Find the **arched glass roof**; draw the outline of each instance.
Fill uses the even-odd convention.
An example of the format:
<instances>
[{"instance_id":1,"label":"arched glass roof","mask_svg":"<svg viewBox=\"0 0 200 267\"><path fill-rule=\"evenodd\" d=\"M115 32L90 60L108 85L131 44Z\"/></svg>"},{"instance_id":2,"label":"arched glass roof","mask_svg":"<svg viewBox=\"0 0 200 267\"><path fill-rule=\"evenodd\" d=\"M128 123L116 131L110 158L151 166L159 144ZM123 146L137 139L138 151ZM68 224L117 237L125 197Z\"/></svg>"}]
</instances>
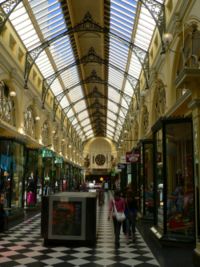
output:
<instances>
[{"instance_id":1,"label":"arched glass roof","mask_svg":"<svg viewBox=\"0 0 200 267\"><path fill-rule=\"evenodd\" d=\"M83 142L99 133L98 123L104 128L103 133L112 140L117 142L123 127L130 104L135 97L135 92L142 69L142 64L147 56L148 51L156 23L148 9L148 1L144 0L112 0L108 1L96 0L87 1L87 5L83 5L84 0L71 0L67 1L49 0L27 0L23 1L12 1L18 3L10 14L9 19L25 46L29 55L38 54L34 61L46 81L50 77L55 76L49 87L63 111L79 134ZM99 27L87 28L85 23L85 28L80 30L88 34L79 33L76 26L84 21L84 15L90 12L91 20ZM100 58L99 62L93 62L94 58L88 56L88 62L84 63L80 60L87 52L91 45ZM159 13L159 3L162 9L163 0L151 1L157 3L154 12ZM103 96L96 95L91 95L94 85ZM6 14L5 1L0 0L0 3ZM95 70L97 75L95 76L90 74ZM92 32L96 29L96 34ZM98 103L95 108L94 103ZM102 112L97 114L102 108ZM100 16L104 13L104 17Z\"/></svg>"}]
</instances>

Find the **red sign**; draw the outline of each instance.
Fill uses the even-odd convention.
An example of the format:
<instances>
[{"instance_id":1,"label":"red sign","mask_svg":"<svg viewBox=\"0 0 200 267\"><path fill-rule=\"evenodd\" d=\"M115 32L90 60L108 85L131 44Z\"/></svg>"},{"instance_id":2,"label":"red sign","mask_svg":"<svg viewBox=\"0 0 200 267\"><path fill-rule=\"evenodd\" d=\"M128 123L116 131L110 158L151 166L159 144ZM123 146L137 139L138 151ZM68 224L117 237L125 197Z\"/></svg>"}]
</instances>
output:
<instances>
[{"instance_id":1,"label":"red sign","mask_svg":"<svg viewBox=\"0 0 200 267\"><path fill-rule=\"evenodd\" d=\"M126 162L133 162L131 163L135 162L139 162L140 157L140 153L139 150L136 150L132 152L126 152Z\"/></svg>"}]
</instances>

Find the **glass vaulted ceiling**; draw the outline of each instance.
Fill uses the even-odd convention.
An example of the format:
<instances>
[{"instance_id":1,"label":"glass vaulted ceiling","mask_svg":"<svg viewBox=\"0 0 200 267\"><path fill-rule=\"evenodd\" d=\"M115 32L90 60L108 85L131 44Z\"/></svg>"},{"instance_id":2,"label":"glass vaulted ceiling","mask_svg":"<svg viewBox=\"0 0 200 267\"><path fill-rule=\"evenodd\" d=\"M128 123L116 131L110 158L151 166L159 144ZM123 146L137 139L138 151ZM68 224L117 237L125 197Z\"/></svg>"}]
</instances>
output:
<instances>
[{"instance_id":1,"label":"glass vaulted ceiling","mask_svg":"<svg viewBox=\"0 0 200 267\"><path fill-rule=\"evenodd\" d=\"M113 140L118 141L122 130L131 100L134 96L134 85L131 85L122 73L126 72L138 80L142 67L135 53L129 47L128 43L132 43L145 51L148 51L149 46L155 26L155 22L150 14L143 4L138 0L110 0L110 23L109 46L109 66L115 66L122 71L117 71L114 67L109 67L108 72L108 90L107 113L107 136ZM58 0L26 0L17 5L9 18L25 45L28 51L36 48L46 41L50 40L66 31L67 29L60 4ZM76 65L60 74L51 85L51 90L56 97L68 88L71 88L68 93L64 95L60 101L60 105L66 113L67 116L83 141L94 136L82 88L79 84L80 80L78 70ZM57 71L70 64L76 61L69 37L66 35L51 44L48 49L44 50L40 55L35 62L45 79ZM165 0L157 0L160 4ZM119 38L125 40L120 43ZM0 0L0 3L5 2Z\"/></svg>"},{"instance_id":2,"label":"glass vaulted ceiling","mask_svg":"<svg viewBox=\"0 0 200 267\"><path fill-rule=\"evenodd\" d=\"M24 43L28 51L29 51L41 45L45 41L47 41L67 31L67 29L60 4L58 0L32 0L30 1L24 1L18 5L10 17L10 20ZM81 129L79 134L82 140L88 139L94 135L91 125L88 112L86 108L86 103L83 98L84 96L83 91L81 86L73 87L80 82L77 66L75 66L65 71L52 83L51 88L54 95L57 96L70 87L69 93L64 95L60 101L60 105L63 110L67 109L67 113L66 115L71 121L72 125L77 125L80 121L80 126L77 130ZM75 62L75 58L73 52L69 36L67 35L59 38L49 46L48 50L44 50L39 56L35 62L45 79L57 71ZM84 131L84 125L81 121L87 118L89 122L89 126L87 126L87 131ZM66 108L79 99L83 99L76 105L72 105L70 109ZM80 113L81 110L85 110L84 111Z\"/></svg>"},{"instance_id":3,"label":"glass vaulted ceiling","mask_svg":"<svg viewBox=\"0 0 200 267\"><path fill-rule=\"evenodd\" d=\"M138 5L142 3L137 0L111 0L110 23L110 31L114 35L110 34L109 55L109 62L113 65L117 66L118 68L132 76L136 79L139 79L142 67L136 54L129 49L128 43L132 43L143 50L147 52L149 47L153 32L155 28L155 22L146 8L142 4L138 15L139 10ZM110 127L107 127L107 135L117 142L120 136L129 106L134 95L134 86L122 75L118 72L110 68L108 77L109 83L115 85L116 83L119 90L118 102L123 108L115 106L115 112L120 115L118 118L114 118L114 115L108 111L107 116L107 122L109 126L110 120L116 119L116 130L112 134L110 131ZM108 98L111 98L113 94L112 90L108 90ZM108 100L108 108L113 109L113 103L112 103ZM123 97L123 94L129 95L130 99L126 97L126 102ZM126 41L120 43L116 36Z\"/></svg>"}]
</instances>

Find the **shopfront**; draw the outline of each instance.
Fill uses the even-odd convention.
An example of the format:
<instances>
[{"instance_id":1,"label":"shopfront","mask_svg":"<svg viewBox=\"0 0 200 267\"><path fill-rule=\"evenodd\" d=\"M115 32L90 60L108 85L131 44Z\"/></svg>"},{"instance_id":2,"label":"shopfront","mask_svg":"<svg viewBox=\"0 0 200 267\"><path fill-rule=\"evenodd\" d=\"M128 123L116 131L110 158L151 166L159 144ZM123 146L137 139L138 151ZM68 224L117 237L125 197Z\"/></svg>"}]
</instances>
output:
<instances>
[{"instance_id":1,"label":"shopfront","mask_svg":"<svg viewBox=\"0 0 200 267\"><path fill-rule=\"evenodd\" d=\"M39 161L39 166L42 177L41 182L41 192L42 196L51 194L55 192L55 162L54 164L55 158L55 153L52 151L46 148L44 148L40 150Z\"/></svg>"},{"instance_id":2,"label":"shopfront","mask_svg":"<svg viewBox=\"0 0 200 267\"><path fill-rule=\"evenodd\" d=\"M41 202L41 173L39 173L38 163L39 153L38 149L27 149L26 152L25 174L24 187L24 207L29 206L35 206L36 204Z\"/></svg>"},{"instance_id":3,"label":"shopfront","mask_svg":"<svg viewBox=\"0 0 200 267\"><path fill-rule=\"evenodd\" d=\"M153 192L154 188L153 169L153 141L151 140L141 140L140 143L141 162L140 167L141 165L141 175L140 173L141 179L140 193L141 205L141 210L143 217L143 219L152 220L153 220L154 214L154 201Z\"/></svg>"},{"instance_id":4,"label":"shopfront","mask_svg":"<svg viewBox=\"0 0 200 267\"><path fill-rule=\"evenodd\" d=\"M155 226L151 229L157 236L163 240L168 240L184 242L189 242L194 241L195 237L194 212L194 186L193 163L193 147L192 122L190 118L184 118L176 119L170 118L168 119L161 119L153 126L154 156L154 188L155 192L154 196L155 214Z\"/></svg>"},{"instance_id":5,"label":"shopfront","mask_svg":"<svg viewBox=\"0 0 200 267\"><path fill-rule=\"evenodd\" d=\"M25 152L25 148L23 144L14 140L2 139L0 141L0 198L5 208L9 211L23 207L23 186L24 168L25 158L24 156Z\"/></svg>"}]
</instances>

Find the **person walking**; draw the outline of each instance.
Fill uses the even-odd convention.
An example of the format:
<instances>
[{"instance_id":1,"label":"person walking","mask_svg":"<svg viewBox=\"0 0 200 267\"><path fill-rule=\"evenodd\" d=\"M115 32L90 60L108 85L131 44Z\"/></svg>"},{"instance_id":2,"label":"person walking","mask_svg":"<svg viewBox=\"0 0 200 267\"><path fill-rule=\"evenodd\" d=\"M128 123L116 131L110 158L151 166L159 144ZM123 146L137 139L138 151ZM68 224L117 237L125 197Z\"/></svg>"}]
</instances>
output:
<instances>
[{"instance_id":1,"label":"person walking","mask_svg":"<svg viewBox=\"0 0 200 267\"><path fill-rule=\"evenodd\" d=\"M0 232L4 232L6 225L6 212L5 211L2 203L0 203Z\"/></svg>"},{"instance_id":2,"label":"person walking","mask_svg":"<svg viewBox=\"0 0 200 267\"><path fill-rule=\"evenodd\" d=\"M118 248L120 247L120 233L122 222L117 220L115 214L115 207L118 213L119 212L124 212L125 210L125 202L124 198L121 197L121 192L118 190L117 189L114 193L114 199L111 199L109 203L109 209L108 220L112 219L110 218L112 217L114 229L115 239L115 247Z\"/></svg>"},{"instance_id":3,"label":"person walking","mask_svg":"<svg viewBox=\"0 0 200 267\"><path fill-rule=\"evenodd\" d=\"M127 191L127 193L125 203L125 209L126 221L125 219L126 225L126 237L128 243L129 241L129 239L131 236L133 241L135 237L136 227L136 220L138 208L137 206L137 202L132 191Z\"/></svg>"}]
</instances>

